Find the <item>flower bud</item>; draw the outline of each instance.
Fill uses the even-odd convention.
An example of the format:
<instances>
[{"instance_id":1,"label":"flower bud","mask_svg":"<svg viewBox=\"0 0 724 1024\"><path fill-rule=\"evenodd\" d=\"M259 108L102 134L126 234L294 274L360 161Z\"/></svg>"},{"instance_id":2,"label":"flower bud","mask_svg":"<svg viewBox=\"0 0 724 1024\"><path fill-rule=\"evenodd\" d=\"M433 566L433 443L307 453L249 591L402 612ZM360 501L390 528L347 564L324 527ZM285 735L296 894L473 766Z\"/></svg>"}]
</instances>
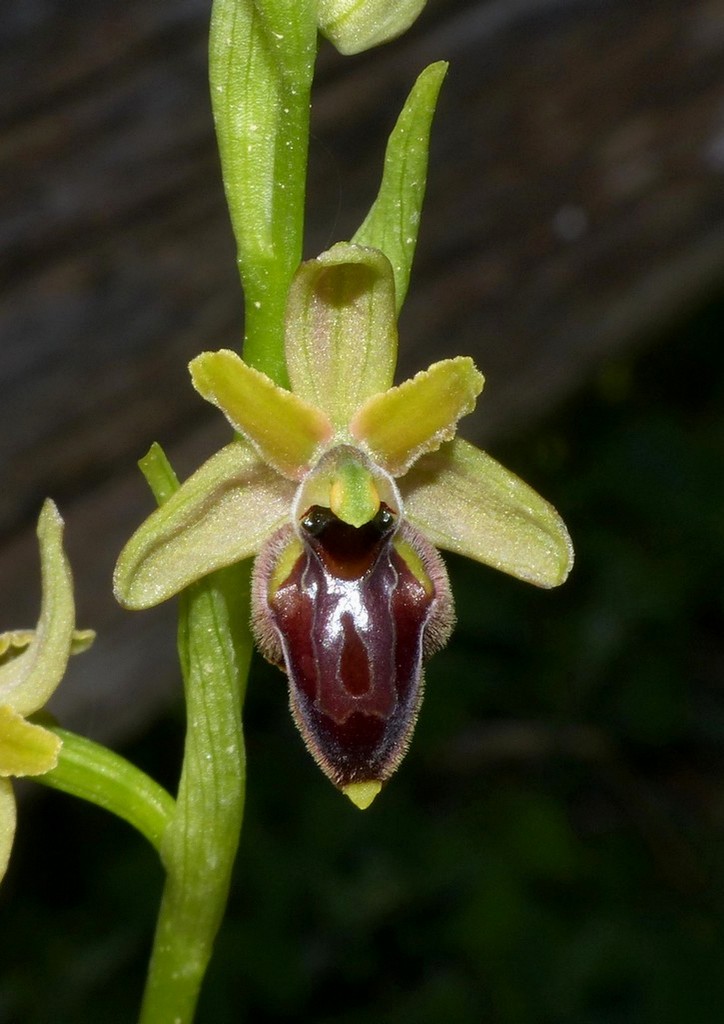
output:
<instances>
[{"instance_id":1,"label":"flower bud","mask_svg":"<svg viewBox=\"0 0 724 1024\"><path fill-rule=\"evenodd\" d=\"M318 0L318 24L320 30L342 54L352 55L389 41L404 33L416 19L425 5L426 0Z\"/></svg>"}]
</instances>

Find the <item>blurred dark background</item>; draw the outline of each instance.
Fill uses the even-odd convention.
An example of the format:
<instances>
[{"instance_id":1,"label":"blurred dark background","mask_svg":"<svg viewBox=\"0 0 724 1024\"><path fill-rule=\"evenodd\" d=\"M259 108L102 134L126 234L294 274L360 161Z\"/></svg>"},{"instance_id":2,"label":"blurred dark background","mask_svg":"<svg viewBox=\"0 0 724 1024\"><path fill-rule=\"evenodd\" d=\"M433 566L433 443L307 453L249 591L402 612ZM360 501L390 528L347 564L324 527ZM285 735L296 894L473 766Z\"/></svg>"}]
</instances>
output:
<instances>
[{"instance_id":1,"label":"blurred dark background","mask_svg":"<svg viewBox=\"0 0 724 1024\"><path fill-rule=\"evenodd\" d=\"M402 317L401 376L447 354L470 353L486 376L486 392L464 430L558 505L574 537L578 564L564 589L544 593L486 569L449 558L460 621L453 642L428 666L427 694L413 747L397 776L369 811L359 814L319 776L290 723L282 675L256 663L247 700L250 795L234 889L198 1021L434 1024L719 1024L723 1006L724 714L724 0L432 0L412 32L387 48L345 60L323 45L315 94L307 254L353 233L376 190L386 136L417 72L432 59L452 61L435 125L429 188L412 288ZM115 745L172 788L177 775L183 728L171 606L135 616L115 608L109 591L111 567L124 540L152 506L134 462L158 438L185 475L225 440L225 425L191 390L184 364L201 349L236 344L244 317L213 141L206 83L207 2L5 0L0 28L0 360L3 399L0 438L0 620L6 629L35 623L39 596L33 523L46 493L60 502L77 583L79 624L100 631L94 650L76 660L53 706L62 723ZM153 854L127 827L69 798L27 787L10 871L0 891L0 1024L125 1024L134 1019L162 877Z\"/></svg>"}]
</instances>

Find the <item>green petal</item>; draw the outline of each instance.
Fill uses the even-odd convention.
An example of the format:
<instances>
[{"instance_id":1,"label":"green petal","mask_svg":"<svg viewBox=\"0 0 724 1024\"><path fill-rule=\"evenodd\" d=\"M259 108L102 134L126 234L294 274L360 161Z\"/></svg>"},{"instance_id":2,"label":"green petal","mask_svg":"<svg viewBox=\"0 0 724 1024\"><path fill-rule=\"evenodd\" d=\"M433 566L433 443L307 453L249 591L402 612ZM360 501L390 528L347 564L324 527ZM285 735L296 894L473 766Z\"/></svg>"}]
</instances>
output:
<instances>
[{"instance_id":1,"label":"green petal","mask_svg":"<svg viewBox=\"0 0 724 1024\"><path fill-rule=\"evenodd\" d=\"M62 745L60 738L48 730L27 721L10 707L0 705L0 777L42 775L56 766L59 752Z\"/></svg>"},{"instance_id":2,"label":"green petal","mask_svg":"<svg viewBox=\"0 0 724 1024\"><path fill-rule=\"evenodd\" d=\"M6 631L0 634L0 659L3 663L11 661L20 654L31 644L36 632L33 628L28 630L22 630Z\"/></svg>"},{"instance_id":3,"label":"green petal","mask_svg":"<svg viewBox=\"0 0 724 1024\"><path fill-rule=\"evenodd\" d=\"M286 356L289 375L293 390L299 397L326 412L337 429L345 429L355 411L367 398L391 386L398 352L393 275L389 261L381 252L342 242L317 258L302 264L293 281L287 305Z\"/></svg>"},{"instance_id":4,"label":"green petal","mask_svg":"<svg viewBox=\"0 0 724 1024\"><path fill-rule=\"evenodd\" d=\"M158 604L210 572L254 555L273 530L289 519L296 486L262 463L250 445L243 441L235 441L212 457L142 524L126 545L118 561L114 576L114 590L119 603L130 608L144 608Z\"/></svg>"},{"instance_id":5,"label":"green petal","mask_svg":"<svg viewBox=\"0 0 724 1024\"><path fill-rule=\"evenodd\" d=\"M225 415L233 427L253 444L263 461L285 476L298 480L303 476L319 447L332 437L332 428L324 413L290 392L279 387L264 374L246 365L237 354L229 350L201 353L189 365L194 387L205 399L218 407Z\"/></svg>"},{"instance_id":6,"label":"green petal","mask_svg":"<svg viewBox=\"0 0 724 1024\"><path fill-rule=\"evenodd\" d=\"M342 54L349 55L358 53L396 38L411 26L425 6L426 0L318 0L317 9L319 31L329 39Z\"/></svg>"},{"instance_id":7,"label":"green petal","mask_svg":"<svg viewBox=\"0 0 724 1024\"><path fill-rule=\"evenodd\" d=\"M565 580L573 564L573 549L566 527L553 507L522 481L486 454L461 439L456 439L435 453L425 456L399 483L407 517L435 545L487 564L541 587L556 587Z\"/></svg>"},{"instance_id":8,"label":"green petal","mask_svg":"<svg viewBox=\"0 0 724 1024\"><path fill-rule=\"evenodd\" d=\"M25 650L32 643L37 630L23 630L7 631L0 634L0 664L10 662ZM74 655L85 651L91 647L96 635L94 630L74 630L72 636L70 654Z\"/></svg>"},{"instance_id":9,"label":"green petal","mask_svg":"<svg viewBox=\"0 0 724 1024\"><path fill-rule=\"evenodd\" d=\"M395 477L404 474L420 456L435 450L454 436L459 419L474 410L476 398L482 390L484 380L469 357L459 357L436 363L401 385L369 399L356 413L350 425L352 435L359 441L364 441L378 463Z\"/></svg>"},{"instance_id":10,"label":"green petal","mask_svg":"<svg viewBox=\"0 0 724 1024\"><path fill-rule=\"evenodd\" d=\"M42 596L40 618L32 641L23 652L0 667L0 703L11 707L22 715L29 714L43 706L54 691L65 673L73 636L75 613L71 570L62 546L63 522L53 502L47 499L40 514L37 531L40 548L42 587Z\"/></svg>"},{"instance_id":11,"label":"green petal","mask_svg":"<svg viewBox=\"0 0 724 1024\"><path fill-rule=\"evenodd\" d=\"M385 155L383 177L378 194L366 218L351 240L356 244L374 247L385 253L393 267L397 312L401 309L407 292L418 232L426 185L430 130L438 96L448 65L441 61L429 66L419 75L388 141Z\"/></svg>"},{"instance_id":12,"label":"green petal","mask_svg":"<svg viewBox=\"0 0 724 1024\"><path fill-rule=\"evenodd\" d=\"M4 877L12 848L16 825L16 805L11 783L6 779L0 778L0 882Z\"/></svg>"}]
</instances>

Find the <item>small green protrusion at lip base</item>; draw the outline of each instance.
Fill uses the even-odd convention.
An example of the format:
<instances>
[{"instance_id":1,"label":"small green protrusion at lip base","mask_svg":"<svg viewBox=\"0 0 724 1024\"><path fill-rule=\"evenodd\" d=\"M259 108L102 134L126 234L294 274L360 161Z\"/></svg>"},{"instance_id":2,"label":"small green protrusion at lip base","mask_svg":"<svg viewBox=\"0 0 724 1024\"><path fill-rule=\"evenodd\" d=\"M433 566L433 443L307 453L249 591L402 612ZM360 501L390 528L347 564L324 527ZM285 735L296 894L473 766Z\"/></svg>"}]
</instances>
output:
<instances>
[{"instance_id":1,"label":"small green protrusion at lip base","mask_svg":"<svg viewBox=\"0 0 724 1024\"><path fill-rule=\"evenodd\" d=\"M341 789L342 791L358 808L363 810L369 807L382 788L382 783L377 781L351 783Z\"/></svg>"},{"instance_id":2,"label":"small green protrusion at lip base","mask_svg":"<svg viewBox=\"0 0 724 1024\"><path fill-rule=\"evenodd\" d=\"M356 528L372 520L380 508L380 499L372 473L356 459L350 458L342 461L336 469L331 485L330 494L330 506L333 513L344 522Z\"/></svg>"}]
</instances>

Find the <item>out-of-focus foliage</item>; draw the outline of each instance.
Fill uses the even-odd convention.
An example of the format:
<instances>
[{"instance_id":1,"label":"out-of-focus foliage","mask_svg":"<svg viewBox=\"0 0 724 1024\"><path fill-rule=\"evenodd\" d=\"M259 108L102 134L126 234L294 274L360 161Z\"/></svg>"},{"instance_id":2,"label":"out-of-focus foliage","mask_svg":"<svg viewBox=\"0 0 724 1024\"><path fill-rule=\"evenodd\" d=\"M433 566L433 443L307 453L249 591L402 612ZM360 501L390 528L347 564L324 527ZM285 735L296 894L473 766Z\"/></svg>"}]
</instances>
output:
<instances>
[{"instance_id":1,"label":"out-of-focus foliage","mask_svg":"<svg viewBox=\"0 0 724 1024\"><path fill-rule=\"evenodd\" d=\"M724 785L724 348L720 343L724 304L713 305L639 358L608 365L596 381L553 421L493 451L556 502L573 535L578 561L569 583L558 592L539 592L495 572L450 560L460 620L453 642L429 667L427 694L416 737L405 765L369 811L361 815L319 778L287 716L282 678L258 664L248 694L249 802L235 889L199 1013L205 1024L253 1020L255 1024L292 1020L317 1024L439 1024L719 1024L724 1000L722 905ZM45 797L37 828L53 836L53 854L31 834L33 812L24 816L0 905L4 941L0 977L0 1024L77 1024L133 1021L161 874L135 833L55 793ZM169 719L138 745L133 757L168 783L180 749L180 723Z\"/></svg>"}]
</instances>

